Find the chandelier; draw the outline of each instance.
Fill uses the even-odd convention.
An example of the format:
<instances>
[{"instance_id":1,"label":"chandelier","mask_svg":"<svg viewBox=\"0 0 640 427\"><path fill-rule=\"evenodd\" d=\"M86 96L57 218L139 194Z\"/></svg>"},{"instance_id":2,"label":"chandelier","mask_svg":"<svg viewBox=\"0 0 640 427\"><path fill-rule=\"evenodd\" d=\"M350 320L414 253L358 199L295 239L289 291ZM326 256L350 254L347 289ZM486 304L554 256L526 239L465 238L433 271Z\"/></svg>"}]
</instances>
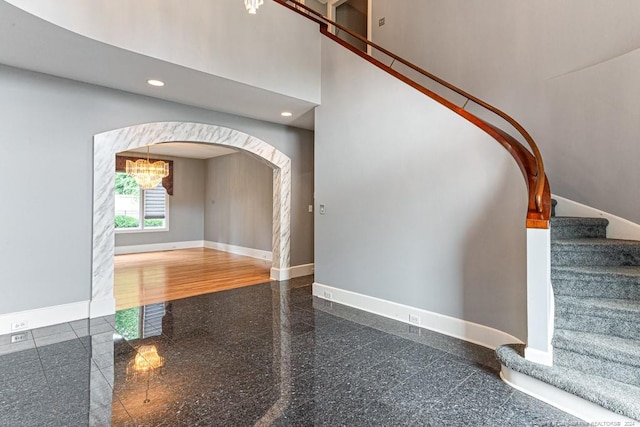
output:
<instances>
[{"instance_id":1,"label":"chandelier","mask_svg":"<svg viewBox=\"0 0 640 427\"><path fill-rule=\"evenodd\" d=\"M264 2L264 0L244 0L245 6L248 13L252 14L256 14L257 10Z\"/></svg>"},{"instance_id":2,"label":"chandelier","mask_svg":"<svg viewBox=\"0 0 640 427\"><path fill-rule=\"evenodd\" d=\"M147 159L139 159L135 161L127 160L126 163L126 173L134 178L141 189L149 190L157 187L163 179L169 175L169 163L162 161L156 161L152 163L149 160L149 148L147 145Z\"/></svg>"}]
</instances>

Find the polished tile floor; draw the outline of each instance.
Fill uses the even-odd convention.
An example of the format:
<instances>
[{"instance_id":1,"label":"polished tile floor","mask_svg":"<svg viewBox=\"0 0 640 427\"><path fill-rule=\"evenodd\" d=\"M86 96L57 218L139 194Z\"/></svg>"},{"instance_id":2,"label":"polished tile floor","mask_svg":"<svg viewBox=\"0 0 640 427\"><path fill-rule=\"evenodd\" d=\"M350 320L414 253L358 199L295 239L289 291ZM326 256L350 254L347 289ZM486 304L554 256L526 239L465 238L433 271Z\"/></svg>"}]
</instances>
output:
<instances>
[{"instance_id":1,"label":"polished tile floor","mask_svg":"<svg viewBox=\"0 0 640 427\"><path fill-rule=\"evenodd\" d=\"M11 336L0 336L0 426L291 426L499 426L582 425L579 420L510 388L499 379L498 366L492 351L445 336L312 297L309 277L287 282L274 282L121 311L110 317L69 323L30 331L21 336L22 342L11 344Z\"/></svg>"}]
</instances>

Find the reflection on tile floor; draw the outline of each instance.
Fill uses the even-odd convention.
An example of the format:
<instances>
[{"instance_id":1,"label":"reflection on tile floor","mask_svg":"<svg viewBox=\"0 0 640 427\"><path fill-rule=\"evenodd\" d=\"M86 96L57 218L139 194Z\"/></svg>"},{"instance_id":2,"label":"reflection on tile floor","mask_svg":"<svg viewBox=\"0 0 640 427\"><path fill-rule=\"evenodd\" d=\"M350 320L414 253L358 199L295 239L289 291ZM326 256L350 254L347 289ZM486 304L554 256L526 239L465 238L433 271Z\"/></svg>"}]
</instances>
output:
<instances>
[{"instance_id":1,"label":"reflection on tile floor","mask_svg":"<svg viewBox=\"0 0 640 427\"><path fill-rule=\"evenodd\" d=\"M225 426L401 426L405 425L436 426L510 426L567 425L581 421L510 388L498 378L498 365L492 351L442 335L312 297L309 277L285 282L274 282L118 312L116 316L74 322L27 332L24 342L11 345L9 335L0 338L0 426Z\"/></svg>"}]
</instances>

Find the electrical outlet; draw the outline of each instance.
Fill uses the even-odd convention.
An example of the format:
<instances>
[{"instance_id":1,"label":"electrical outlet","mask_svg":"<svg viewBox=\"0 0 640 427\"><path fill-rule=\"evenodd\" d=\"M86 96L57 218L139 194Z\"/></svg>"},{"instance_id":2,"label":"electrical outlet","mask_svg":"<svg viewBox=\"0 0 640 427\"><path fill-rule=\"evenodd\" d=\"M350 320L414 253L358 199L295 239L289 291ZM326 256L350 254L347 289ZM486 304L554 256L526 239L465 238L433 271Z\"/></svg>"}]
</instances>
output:
<instances>
[{"instance_id":1,"label":"electrical outlet","mask_svg":"<svg viewBox=\"0 0 640 427\"><path fill-rule=\"evenodd\" d=\"M26 329L28 328L28 321L24 320L22 320L20 321L12 322L11 325L11 331L16 331Z\"/></svg>"},{"instance_id":2,"label":"electrical outlet","mask_svg":"<svg viewBox=\"0 0 640 427\"><path fill-rule=\"evenodd\" d=\"M420 317L416 315L412 314L409 314L409 322L415 324L419 325L420 323Z\"/></svg>"},{"instance_id":3,"label":"electrical outlet","mask_svg":"<svg viewBox=\"0 0 640 427\"><path fill-rule=\"evenodd\" d=\"M332 293L327 291L324 291L323 296L324 294L324 298L331 300L332 298Z\"/></svg>"},{"instance_id":4,"label":"electrical outlet","mask_svg":"<svg viewBox=\"0 0 640 427\"><path fill-rule=\"evenodd\" d=\"M380 18L379 21L379 26L381 26L385 25L385 18L383 17L384 18Z\"/></svg>"},{"instance_id":5,"label":"electrical outlet","mask_svg":"<svg viewBox=\"0 0 640 427\"><path fill-rule=\"evenodd\" d=\"M409 333L414 335L421 336L421 331L422 329L416 326L410 325L409 326Z\"/></svg>"},{"instance_id":6,"label":"electrical outlet","mask_svg":"<svg viewBox=\"0 0 640 427\"><path fill-rule=\"evenodd\" d=\"M28 339L27 334L28 333L19 333L21 334L17 334L11 335L11 343L17 343L26 341Z\"/></svg>"}]
</instances>

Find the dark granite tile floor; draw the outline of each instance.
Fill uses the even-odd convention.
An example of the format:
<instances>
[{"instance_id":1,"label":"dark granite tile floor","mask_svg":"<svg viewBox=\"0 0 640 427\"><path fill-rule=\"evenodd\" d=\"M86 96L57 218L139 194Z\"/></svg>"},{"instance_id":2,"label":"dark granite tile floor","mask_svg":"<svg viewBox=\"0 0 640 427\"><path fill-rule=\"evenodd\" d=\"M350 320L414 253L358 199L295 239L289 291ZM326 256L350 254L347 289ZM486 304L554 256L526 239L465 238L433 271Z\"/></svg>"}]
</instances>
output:
<instances>
[{"instance_id":1,"label":"dark granite tile floor","mask_svg":"<svg viewBox=\"0 0 640 427\"><path fill-rule=\"evenodd\" d=\"M424 426L497 426L584 425L579 420L513 389L501 381L493 351L446 336L312 297L311 277L284 282L275 282L122 311L107 318L78 321L30 331L23 342L13 345L8 335L0 338L0 426Z\"/></svg>"}]
</instances>

